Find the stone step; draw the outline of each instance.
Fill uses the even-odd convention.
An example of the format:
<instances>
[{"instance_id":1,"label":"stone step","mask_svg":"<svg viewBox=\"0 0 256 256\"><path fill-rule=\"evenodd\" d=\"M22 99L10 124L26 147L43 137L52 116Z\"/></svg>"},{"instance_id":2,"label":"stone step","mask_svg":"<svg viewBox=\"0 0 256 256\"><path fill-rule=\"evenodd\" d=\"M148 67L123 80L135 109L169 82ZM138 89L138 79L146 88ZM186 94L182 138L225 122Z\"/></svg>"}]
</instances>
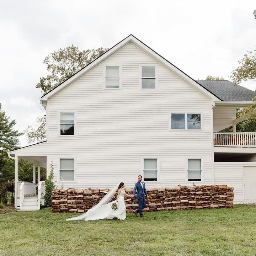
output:
<instances>
[{"instance_id":1,"label":"stone step","mask_svg":"<svg viewBox=\"0 0 256 256\"><path fill-rule=\"evenodd\" d=\"M24 206L22 207L21 207L17 210L20 211L36 211L41 209L37 206Z\"/></svg>"},{"instance_id":2,"label":"stone step","mask_svg":"<svg viewBox=\"0 0 256 256\"><path fill-rule=\"evenodd\" d=\"M35 201L26 201L24 200L22 205L25 206L34 206L38 205L37 200Z\"/></svg>"},{"instance_id":3,"label":"stone step","mask_svg":"<svg viewBox=\"0 0 256 256\"><path fill-rule=\"evenodd\" d=\"M24 200L37 200L39 198L36 196L31 197L33 196L30 197L26 197L25 195Z\"/></svg>"}]
</instances>

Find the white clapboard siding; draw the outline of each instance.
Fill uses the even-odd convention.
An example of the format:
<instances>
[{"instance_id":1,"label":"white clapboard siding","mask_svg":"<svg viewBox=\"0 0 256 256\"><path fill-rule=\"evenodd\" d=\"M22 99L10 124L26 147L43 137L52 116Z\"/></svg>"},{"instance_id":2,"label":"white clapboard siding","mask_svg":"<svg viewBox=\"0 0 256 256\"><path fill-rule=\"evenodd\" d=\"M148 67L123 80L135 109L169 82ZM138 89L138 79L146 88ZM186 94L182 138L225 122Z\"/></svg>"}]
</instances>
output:
<instances>
[{"instance_id":1,"label":"white clapboard siding","mask_svg":"<svg viewBox=\"0 0 256 256\"><path fill-rule=\"evenodd\" d=\"M215 184L225 184L229 186L234 187L234 203L242 203L244 199L243 190L244 192L243 185L243 166L247 163L241 162L233 162L235 163L229 162L215 162L214 164L215 178Z\"/></svg>"},{"instance_id":2,"label":"white clapboard siding","mask_svg":"<svg viewBox=\"0 0 256 256\"><path fill-rule=\"evenodd\" d=\"M49 99L47 105L47 142L27 149L26 154L46 154L48 167L53 162L55 171L55 179L57 179L59 157L74 157L76 161L76 182L57 182L58 186L79 188L92 187L109 187L121 181L125 182L127 187L132 187L137 179L137 175L142 173L142 158L159 158L159 182L147 182L147 187L158 187L173 186L179 184L193 184L187 182L187 158L202 158L203 181L195 184L213 184L213 148L212 141L213 131L212 127L213 113L211 100L191 85L184 81L163 65L133 43L128 43L108 58L90 70L68 86L60 91ZM202 130L174 131L170 129L170 113L200 113L202 117ZM103 73L105 65L121 65L122 87L118 90L105 90ZM157 65L157 90L141 90L140 85L140 67L144 64ZM71 137L59 136L59 111L75 111L76 119L75 129L77 134Z\"/></svg>"},{"instance_id":3,"label":"white clapboard siding","mask_svg":"<svg viewBox=\"0 0 256 256\"><path fill-rule=\"evenodd\" d=\"M233 125L233 120L237 119L236 118L236 108L234 107L220 106L216 106L213 110L213 120L214 118L213 125L214 123L213 130L214 132L218 132L228 127Z\"/></svg>"}]
</instances>

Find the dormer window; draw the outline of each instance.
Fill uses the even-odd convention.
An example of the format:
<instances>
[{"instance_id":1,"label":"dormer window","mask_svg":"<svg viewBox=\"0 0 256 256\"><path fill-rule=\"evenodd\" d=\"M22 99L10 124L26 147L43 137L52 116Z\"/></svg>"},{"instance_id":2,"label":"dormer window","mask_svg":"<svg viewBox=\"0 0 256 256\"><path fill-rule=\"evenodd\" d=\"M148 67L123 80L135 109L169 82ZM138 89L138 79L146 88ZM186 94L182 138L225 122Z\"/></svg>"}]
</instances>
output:
<instances>
[{"instance_id":1,"label":"dormer window","mask_svg":"<svg viewBox=\"0 0 256 256\"><path fill-rule=\"evenodd\" d=\"M60 115L60 135L74 135L74 129L75 123L74 112L61 112Z\"/></svg>"},{"instance_id":2,"label":"dormer window","mask_svg":"<svg viewBox=\"0 0 256 256\"><path fill-rule=\"evenodd\" d=\"M141 71L142 78L141 76L142 89L155 89L156 87L156 75L155 66L142 66L141 69L142 73Z\"/></svg>"},{"instance_id":3,"label":"dormer window","mask_svg":"<svg viewBox=\"0 0 256 256\"><path fill-rule=\"evenodd\" d=\"M120 79L119 70L119 66L106 66L105 86L106 89L119 89L120 87Z\"/></svg>"}]
</instances>

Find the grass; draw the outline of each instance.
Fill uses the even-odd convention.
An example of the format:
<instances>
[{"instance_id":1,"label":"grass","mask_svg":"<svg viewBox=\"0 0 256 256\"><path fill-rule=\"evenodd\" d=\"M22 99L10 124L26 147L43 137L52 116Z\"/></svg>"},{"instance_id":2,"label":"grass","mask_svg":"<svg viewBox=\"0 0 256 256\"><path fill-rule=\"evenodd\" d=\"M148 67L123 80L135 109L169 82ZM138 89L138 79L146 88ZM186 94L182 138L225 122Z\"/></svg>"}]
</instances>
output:
<instances>
[{"instance_id":1,"label":"grass","mask_svg":"<svg viewBox=\"0 0 256 256\"><path fill-rule=\"evenodd\" d=\"M76 214L55 214L51 212L49 208L33 212L8 212L0 215L0 256L14 255L15 256L24 255L28 256L33 255L95 255L99 256L104 255L197 255L256 255L256 206L237 205L232 209L214 209L154 212L152 213L145 213L145 219L137 218L133 214L128 214L125 221L114 220L86 221L74 221L66 222L66 218L70 218Z\"/></svg>"}]
</instances>

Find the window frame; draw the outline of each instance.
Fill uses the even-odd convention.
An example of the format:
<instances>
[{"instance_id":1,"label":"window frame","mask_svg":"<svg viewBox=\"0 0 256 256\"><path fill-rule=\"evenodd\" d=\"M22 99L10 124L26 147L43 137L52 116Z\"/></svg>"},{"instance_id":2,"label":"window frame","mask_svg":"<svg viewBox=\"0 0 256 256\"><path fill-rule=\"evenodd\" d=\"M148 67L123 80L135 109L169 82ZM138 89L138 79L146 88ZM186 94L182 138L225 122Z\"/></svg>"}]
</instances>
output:
<instances>
[{"instance_id":1,"label":"window frame","mask_svg":"<svg viewBox=\"0 0 256 256\"><path fill-rule=\"evenodd\" d=\"M76 183L76 168L77 164L76 159L74 156L59 156L58 159L58 172L57 179L59 183ZM70 181L65 180L67 181L65 181L60 179L60 163L62 159L73 159L74 161L74 180Z\"/></svg>"},{"instance_id":2,"label":"window frame","mask_svg":"<svg viewBox=\"0 0 256 256\"><path fill-rule=\"evenodd\" d=\"M154 183L159 182L160 170L159 158L158 157L154 157L150 156L148 157L142 157L141 161L142 163L142 169L141 174L143 178L143 182L154 182ZM147 159L157 160L157 180L155 181L147 181L147 180L145 181L144 172L145 168L144 170L144 164L145 164L144 160L149 160Z\"/></svg>"},{"instance_id":3,"label":"window frame","mask_svg":"<svg viewBox=\"0 0 256 256\"><path fill-rule=\"evenodd\" d=\"M62 137L72 137L76 136L76 127L77 123L76 120L77 122L76 117L76 111L68 110L61 110L63 111L59 111L58 120L59 120L58 123L59 123L58 130L58 135ZM74 135L67 135L61 134L60 130L61 122L61 113L73 113L74 115Z\"/></svg>"},{"instance_id":4,"label":"window frame","mask_svg":"<svg viewBox=\"0 0 256 256\"><path fill-rule=\"evenodd\" d=\"M140 65L140 89L144 91L144 90L148 91L152 91L157 90L158 86L158 82L157 69L157 65L151 64L142 64L144 65ZM155 67L155 83L155 88L151 89L153 88L142 88L142 78L143 80L142 73L142 67L147 67L147 66L151 67ZM144 77L147 78L154 78L154 77Z\"/></svg>"},{"instance_id":5,"label":"window frame","mask_svg":"<svg viewBox=\"0 0 256 256\"><path fill-rule=\"evenodd\" d=\"M172 131L194 131L192 132L196 131L199 132L197 131L201 131L203 130L202 126L203 128L203 117L202 113L193 111L189 111L191 112L176 112L170 113L169 122L169 130ZM187 115L189 114L193 114L191 113L195 114L194 113L200 114L200 120L201 118L200 122L201 126L200 129L188 129L187 126ZM172 114L184 114L185 116L185 128L183 129L173 129L171 128L172 122Z\"/></svg>"},{"instance_id":6,"label":"window frame","mask_svg":"<svg viewBox=\"0 0 256 256\"><path fill-rule=\"evenodd\" d=\"M118 90L122 89L122 78L121 73L122 75L121 69L122 71L122 65L112 64L108 64L110 65L106 65L104 66L104 70L103 74L104 80L103 85L104 83L104 89L107 90ZM117 88L107 88L106 85L106 79L107 67L116 67L118 66L119 68L119 87Z\"/></svg>"},{"instance_id":7,"label":"window frame","mask_svg":"<svg viewBox=\"0 0 256 256\"><path fill-rule=\"evenodd\" d=\"M203 181L203 159L200 157L190 157L186 159L186 182L193 183L202 183ZM188 165L189 160L200 160L201 162L201 180L199 181L192 181L188 180L188 175L189 171L188 167L189 163Z\"/></svg>"}]
</instances>

